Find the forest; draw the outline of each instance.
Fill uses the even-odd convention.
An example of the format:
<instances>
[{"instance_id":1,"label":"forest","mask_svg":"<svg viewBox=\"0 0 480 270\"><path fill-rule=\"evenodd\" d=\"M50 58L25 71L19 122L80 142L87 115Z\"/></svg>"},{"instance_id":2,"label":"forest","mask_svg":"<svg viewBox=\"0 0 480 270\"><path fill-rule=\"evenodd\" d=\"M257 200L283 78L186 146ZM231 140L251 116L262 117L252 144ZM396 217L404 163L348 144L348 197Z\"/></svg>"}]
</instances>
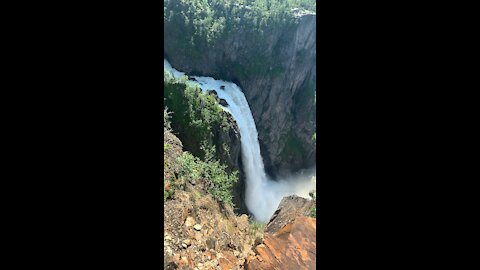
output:
<instances>
[{"instance_id":1,"label":"forest","mask_svg":"<svg viewBox=\"0 0 480 270\"><path fill-rule=\"evenodd\" d=\"M247 29L262 35L266 29L295 22L295 17L292 10L297 9L302 9L313 12L316 11L316 0L241 0L237 1L229 0L165 0L164 5L164 23L173 23L183 26L190 31L186 32L190 38L191 46L198 42L204 42L210 44L227 33L233 33L237 30L242 29Z\"/></svg>"}]
</instances>

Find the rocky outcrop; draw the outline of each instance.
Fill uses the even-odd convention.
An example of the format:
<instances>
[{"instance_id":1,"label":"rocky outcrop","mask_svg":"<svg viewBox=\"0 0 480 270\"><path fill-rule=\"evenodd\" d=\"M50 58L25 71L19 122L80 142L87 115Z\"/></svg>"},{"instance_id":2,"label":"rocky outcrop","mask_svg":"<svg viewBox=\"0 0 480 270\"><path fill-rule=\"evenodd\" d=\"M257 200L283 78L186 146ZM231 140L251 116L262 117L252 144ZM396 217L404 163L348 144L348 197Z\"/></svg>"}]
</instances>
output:
<instances>
[{"instance_id":1,"label":"rocky outcrop","mask_svg":"<svg viewBox=\"0 0 480 270\"><path fill-rule=\"evenodd\" d=\"M314 269L316 265L315 256L315 219L304 217L313 204L312 201L295 196L284 197L277 210L265 228L257 223L250 223L247 215L236 215L230 206L215 201L201 179L182 179L172 197L164 202L164 269L196 269L200 270L263 269ZM175 160L182 152L182 142L170 132L166 130L164 138L164 161L166 165L164 172L164 183L169 183L168 179L178 170ZM171 189L165 185L164 190Z\"/></svg>"},{"instance_id":2,"label":"rocky outcrop","mask_svg":"<svg viewBox=\"0 0 480 270\"><path fill-rule=\"evenodd\" d=\"M265 227L263 241L256 242L255 250L256 256L248 257L245 269L263 270L270 269L315 269L316 263L316 218L306 217L314 205L314 201L305 199L294 195L283 198L277 210Z\"/></svg>"},{"instance_id":3,"label":"rocky outcrop","mask_svg":"<svg viewBox=\"0 0 480 270\"><path fill-rule=\"evenodd\" d=\"M214 158L220 161L222 164L227 166L226 170L228 174L235 170L239 172L239 181L236 182L233 188L234 203L238 209L237 213L247 213L247 209L244 200L244 176L241 163L241 147L240 130L235 120L230 113L221 110L217 99L217 103L207 102L208 99L198 90L196 90L197 100L193 100L187 97L186 92L186 84L182 82L170 83L165 84L165 105L171 114L171 127L182 143L185 150L191 152L194 156L201 157L205 154L203 144L207 145L207 148L215 147ZM209 127L203 126L199 128L192 124L192 114L205 123L209 123ZM208 116L213 114L217 117L206 118L204 114ZM195 108L195 110L189 111L184 108ZM215 94L212 90L210 93ZM213 118L217 120L210 120Z\"/></svg>"},{"instance_id":4,"label":"rocky outcrop","mask_svg":"<svg viewBox=\"0 0 480 270\"><path fill-rule=\"evenodd\" d=\"M216 139L216 140L211 143L216 145L219 152L219 158L222 162L228 166L229 172L233 170L240 170L241 150L241 140L239 128L236 122L233 118L231 114L226 112L221 112L226 114L227 118L228 130L224 130L221 126L213 126L212 130ZM225 149L224 144L228 147Z\"/></svg>"},{"instance_id":5,"label":"rocky outcrop","mask_svg":"<svg viewBox=\"0 0 480 270\"><path fill-rule=\"evenodd\" d=\"M249 257L244 268L249 270L286 269L316 269L316 219L303 216L297 216L293 221L274 233L265 233L263 243L255 247L256 256Z\"/></svg>"},{"instance_id":6,"label":"rocky outcrop","mask_svg":"<svg viewBox=\"0 0 480 270\"><path fill-rule=\"evenodd\" d=\"M265 232L273 233L279 230L283 227L292 222L299 216L307 216L314 205L315 202L313 200L309 200L293 195L292 196L284 197L280 203L277 209L273 215L265 228Z\"/></svg>"},{"instance_id":7,"label":"rocky outcrop","mask_svg":"<svg viewBox=\"0 0 480 270\"><path fill-rule=\"evenodd\" d=\"M164 176L164 180L169 180L172 178L175 171L178 171L178 164L175 160L183 153L182 148L183 146L181 141L174 135L168 130L164 130L164 171L163 169ZM169 186L165 187L168 191Z\"/></svg>"},{"instance_id":8,"label":"rocky outcrop","mask_svg":"<svg viewBox=\"0 0 480 270\"><path fill-rule=\"evenodd\" d=\"M293 171L309 167L315 163L315 142L311 139L316 127L314 96L316 81L315 71L316 61L316 14L300 14L296 22L266 29L262 36L247 29L227 33L210 45L199 43L191 47L187 44L190 37L186 36L193 31L182 25L183 18L164 24L164 55L174 67L187 73L202 76L212 76L216 78L235 82L242 88L250 105L257 127L262 154L267 172L271 174L281 173L280 168Z\"/></svg>"},{"instance_id":9,"label":"rocky outcrop","mask_svg":"<svg viewBox=\"0 0 480 270\"><path fill-rule=\"evenodd\" d=\"M255 238L263 236L261 231L252 234L247 215L236 216L231 207L219 204L206 191L201 189L199 184L193 186L187 183L185 190L180 190L175 193L174 198L164 203L164 259L165 269L188 269L211 270L221 269L223 270L244 269L244 265L247 258L254 255L252 248Z\"/></svg>"},{"instance_id":10,"label":"rocky outcrop","mask_svg":"<svg viewBox=\"0 0 480 270\"><path fill-rule=\"evenodd\" d=\"M239 173L238 178L240 179L233 185L233 201L236 207L236 212L240 214L249 213L245 203L245 194L244 196L245 188L245 177L241 160L241 140L239 128L236 122L230 113L222 112L227 114L227 122L229 127L228 132L219 127L213 127L213 131L218 139L215 143L220 155L220 160L228 166L227 171L230 172L236 169ZM227 145L227 150L222 146Z\"/></svg>"}]
</instances>

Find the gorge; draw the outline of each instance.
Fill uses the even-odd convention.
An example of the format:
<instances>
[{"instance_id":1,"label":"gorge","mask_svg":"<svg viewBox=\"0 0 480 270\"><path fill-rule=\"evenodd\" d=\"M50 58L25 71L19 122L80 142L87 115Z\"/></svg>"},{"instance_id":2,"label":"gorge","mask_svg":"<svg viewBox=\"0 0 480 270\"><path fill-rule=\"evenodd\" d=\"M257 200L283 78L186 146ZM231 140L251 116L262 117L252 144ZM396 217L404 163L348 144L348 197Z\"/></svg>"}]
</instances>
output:
<instances>
[{"instance_id":1,"label":"gorge","mask_svg":"<svg viewBox=\"0 0 480 270\"><path fill-rule=\"evenodd\" d=\"M202 76L210 76L233 82L241 88L250 106L253 118L257 126L259 143L267 175L276 178L313 167L316 162L316 142L311 139L316 130L316 107L315 103L316 81L316 13L307 11L298 12L299 9L290 9L286 7L274 9L273 5L286 5L288 1L272 1L268 15L280 10L289 14L275 15L280 19L268 18L255 11L262 10L260 6L222 4L218 1L212 1L204 7L184 0L167 0L164 6L164 56L174 67L187 73ZM243 1L250 5L260 5L259 1ZM218 29L211 38L208 34L212 29ZM261 20L265 20L264 26L257 26Z\"/></svg>"},{"instance_id":2,"label":"gorge","mask_svg":"<svg viewBox=\"0 0 480 270\"><path fill-rule=\"evenodd\" d=\"M248 209L253 215L255 219L261 222L267 222L274 213L283 197L295 194L305 198L309 198L309 192L315 189L315 168L309 170L305 173L301 175L297 174L279 178L274 180L267 176L265 172L256 126L253 116L246 98L241 89L234 83L215 79L211 77L191 76L194 80L186 83L198 86L204 92L211 91L215 91L220 99L224 100L226 106L221 106L223 110L231 114L236 122L240 131L241 148L243 169L245 176L245 202ZM173 68L167 60L164 60L164 69L170 72L174 78L181 78L186 74Z\"/></svg>"}]
</instances>

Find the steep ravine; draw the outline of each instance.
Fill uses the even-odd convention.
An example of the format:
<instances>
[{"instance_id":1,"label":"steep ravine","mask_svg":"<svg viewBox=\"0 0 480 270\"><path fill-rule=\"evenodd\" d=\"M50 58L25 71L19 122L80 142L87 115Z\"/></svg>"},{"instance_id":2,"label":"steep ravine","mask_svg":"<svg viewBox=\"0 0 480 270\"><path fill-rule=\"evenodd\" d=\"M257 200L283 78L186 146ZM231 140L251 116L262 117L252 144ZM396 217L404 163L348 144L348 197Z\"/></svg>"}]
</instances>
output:
<instances>
[{"instance_id":1,"label":"steep ravine","mask_svg":"<svg viewBox=\"0 0 480 270\"><path fill-rule=\"evenodd\" d=\"M316 128L314 96L316 81L315 71L316 59L316 14L309 14L298 17L297 23L287 24L282 28L269 29L262 37L246 30L226 34L211 45L196 44L195 50L177 46L186 33L178 24L164 24L164 55L173 66L187 73L203 76L211 76L236 83L244 92L251 109L257 127L261 151L267 173L274 175L281 174L282 170L291 171L312 167L315 163L316 148L312 136Z\"/></svg>"},{"instance_id":2,"label":"steep ravine","mask_svg":"<svg viewBox=\"0 0 480 270\"><path fill-rule=\"evenodd\" d=\"M294 194L308 198L308 193L315 188L315 184L314 179L307 175L302 176L300 175L292 176L274 181L268 177L265 172L258 139L258 134L252 114L244 94L238 86L233 83L215 79L211 77L204 77L192 76L190 84L195 85L207 94L211 91L216 92L220 99L224 101L221 108L232 116L238 127L241 138L241 148L243 168L245 175L245 203L249 211L257 221L267 222L274 213L283 197ZM164 69L173 76L179 78L184 76L184 73L175 69L164 59Z\"/></svg>"}]
</instances>

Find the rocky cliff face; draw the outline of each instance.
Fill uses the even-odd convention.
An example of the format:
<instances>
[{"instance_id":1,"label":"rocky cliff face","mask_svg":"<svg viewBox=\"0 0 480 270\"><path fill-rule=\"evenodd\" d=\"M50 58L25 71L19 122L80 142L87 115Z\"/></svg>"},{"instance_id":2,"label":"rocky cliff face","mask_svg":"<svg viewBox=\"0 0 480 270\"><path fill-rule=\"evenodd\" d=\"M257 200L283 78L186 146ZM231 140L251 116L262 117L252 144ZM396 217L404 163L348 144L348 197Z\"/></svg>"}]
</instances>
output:
<instances>
[{"instance_id":1,"label":"rocky cliff face","mask_svg":"<svg viewBox=\"0 0 480 270\"><path fill-rule=\"evenodd\" d=\"M256 256L247 258L245 269L251 270L284 269L316 269L316 224L315 219L309 217L298 216L293 222L288 224L273 234L265 233L263 243L255 247Z\"/></svg>"},{"instance_id":2,"label":"rocky cliff face","mask_svg":"<svg viewBox=\"0 0 480 270\"><path fill-rule=\"evenodd\" d=\"M172 132L177 135L181 142L182 147L187 151L198 157L202 157L204 153L202 146L203 142L209 148L215 146L215 158L228 167L226 170L229 174L236 169L239 173L239 180L234 186L234 202L238 209L238 213L247 213L247 209L244 201L244 176L241 163L241 141L239 128L235 120L230 113L221 110L218 104L218 99L209 99L198 90L194 92L199 101L198 105L190 98L186 98L193 93L187 94L186 84L182 82L164 84L165 88L165 104L171 114L171 124ZM208 130L204 126L203 129L190 124L192 115L199 115L203 112L207 115L216 115L215 120L210 120L214 117L209 118ZM164 132L165 138L174 136L168 132ZM197 121L207 121L205 117ZM190 108L196 108L190 112Z\"/></svg>"},{"instance_id":3,"label":"rocky cliff face","mask_svg":"<svg viewBox=\"0 0 480 270\"><path fill-rule=\"evenodd\" d=\"M292 196L284 197L280 203L277 209L270 219L270 220L265 228L265 232L274 233L281 229L281 228L294 221L296 217L301 216L308 216L312 207L313 207L315 203L313 200L309 200L293 195Z\"/></svg>"},{"instance_id":4,"label":"rocky cliff face","mask_svg":"<svg viewBox=\"0 0 480 270\"><path fill-rule=\"evenodd\" d=\"M263 241L253 249L257 255L248 257L246 262L245 269L255 270L278 269L316 269L316 219L306 216L311 208L314 204L313 200L308 200L295 196L290 196L283 198L277 210L265 228Z\"/></svg>"},{"instance_id":5,"label":"rocky cliff face","mask_svg":"<svg viewBox=\"0 0 480 270\"><path fill-rule=\"evenodd\" d=\"M189 178L176 181L176 189L171 198L164 201L164 269L177 269L222 270L243 269L247 257L254 255L252 248L256 238L260 239L263 235L263 231L252 227L249 223L248 216L244 214L239 216L234 213L232 207L216 201L208 191L202 178L196 179ZM164 149L164 189L168 191L173 188L169 179L179 171L179 165L176 160L182 153L182 143L175 135L168 131L164 131L164 144L169 146Z\"/></svg>"},{"instance_id":6,"label":"rocky cliff face","mask_svg":"<svg viewBox=\"0 0 480 270\"><path fill-rule=\"evenodd\" d=\"M227 114L227 122L229 127L228 131L225 131L219 127L213 127L213 132L217 135L216 137L220 139L215 142L219 151L221 161L228 166L227 170L229 173L236 169L239 173L239 180L234 184L233 191L233 201L236 207L237 213L249 213L245 203L245 176L243 172L243 167L241 161L241 138L239 128L237 124L230 113L221 112ZM227 145L228 149L228 152L224 150L223 144Z\"/></svg>"},{"instance_id":7,"label":"rocky cliff face","mask_svg":"<svg viewBox=\"0 0 480 270\"><path fill-rule=\"evenodd\" d=\"M265 228L257 223L250 222L247 215L237 215L230 206L217 202L208 192L202 178L196 179L184 179L182 184L178 183L177 188L172 197L164 202L164 269L232 270L249 269L315 269L316 263L315 252L316 244L315 240L316 228L315 219L304 216L312 206L314 202L295 196L285 197L280 204L278 209ZM165 132L164 143L169 145L164 151L164 161L165 165L164 176L164 189L168 190L172 188L167 180L179 169L175 159L182 154L182 143L176 136L169 132Z\"/></svg>"},{"instance_id":8,"label":"rocky cliff face","mask_svg":"<svg viewBox=\"0 0 480 270\"><path fill-rule=\"evenodd\" d=\"M184 40L190 31L176 21L164 24L164 54L173 66L189 74L214 77L235 82L242 88L250 105L257 127L262 154L267 172L274 174L282 173L280 168L292 171L312 166L315 162L315 142L311 140L316 127L314 96L316 81L315 71L316 61L316 14L304 14L297 17L297 22L286 24L281 27L274 27L266 30L263 35L245 29L231 33L227 33L210 45L199 43L192 47L182 46L180 40Z\"/></svg>"}]
</instances>

